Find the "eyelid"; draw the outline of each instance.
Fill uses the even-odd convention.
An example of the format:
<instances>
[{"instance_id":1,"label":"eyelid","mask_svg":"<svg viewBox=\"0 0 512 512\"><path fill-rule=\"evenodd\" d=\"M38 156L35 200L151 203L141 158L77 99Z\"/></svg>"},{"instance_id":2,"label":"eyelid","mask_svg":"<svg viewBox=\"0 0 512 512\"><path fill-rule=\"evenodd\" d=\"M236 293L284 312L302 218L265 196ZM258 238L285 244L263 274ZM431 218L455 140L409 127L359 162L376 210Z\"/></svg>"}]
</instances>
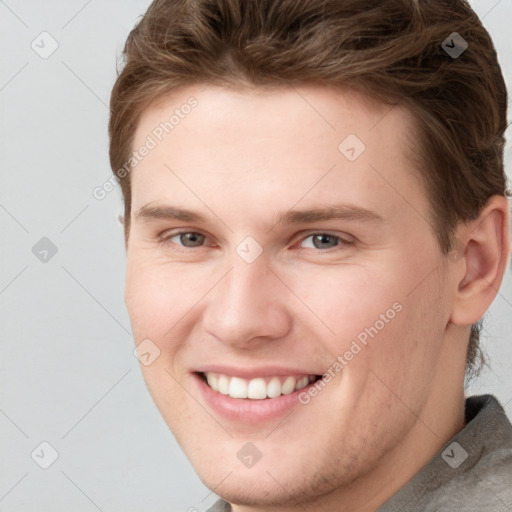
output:
<instances>
[{"instance_id":1,"label":"eyelid","mask_svg":"<svg viewBox=\"0 0 512 512\"><path fill-rule=\"evenodd\" d=\"M320 249L312 249L321 252L327 252L332 249L336 249L338 247L352 244L356 241L354 236L344 233L342 234L336 233L330 230L315 230L310 230L297 234L297 242L302 242L306 239L314 235L328 235L336 238L341 242L335 246L324 250ZM161 245L169 242L170 238L183 234L188 234L192 233L204 236L207 241L209 236L201 231L191 228L177 228L177 230L168 230L158 235L159 244ZM195 247L188 247L178 244L173 244L180 248L180 250L188 251L205 247L207 245L203 245Z\"/></svg>"},{"instance_id":2,"label":"eyelid","mask_svg":"<svg viewBox=\"0 0 512 512\"><path fill-rule=\"evenodd\" d=\"M192 229L180 228L177 230L167 230L157 235L159 245L169 243L170 238L183 234L189 234L194 233L205 237L206 240L209 239L209 235L205 234L200 230ZM182 250L199 249L205 246L200 246L193 248L188 247L178 244L174 243L173 244Z\"/></svg>"},{"instance_id":3,"label":"eyelid","mask_svg":"<svg viewBox=\"0 0 512 512\"><path fill-rule=\"evenodd\" d=\"M311 230L309 231L300 233L300 237L298 238L298 242L304 242L308 238L315 235L327 235L336 238L341 242L335 246L324 250L318 249L312 249L321 252L328 252L342 246L351 245L355 242L355 237L344 233L342 234L338 233L328 230ZM305 249L311 249L310 247Z\"/></svg>"}]
</instances>

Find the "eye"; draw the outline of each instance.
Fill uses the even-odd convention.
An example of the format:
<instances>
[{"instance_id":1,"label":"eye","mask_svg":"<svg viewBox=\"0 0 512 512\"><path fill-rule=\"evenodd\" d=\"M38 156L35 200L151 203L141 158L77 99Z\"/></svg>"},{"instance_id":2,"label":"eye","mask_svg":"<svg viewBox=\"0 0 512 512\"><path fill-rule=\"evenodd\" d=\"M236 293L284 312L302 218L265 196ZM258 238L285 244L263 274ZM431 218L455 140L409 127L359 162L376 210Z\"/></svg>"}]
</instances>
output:
<instances>
[{"instance_id":1,"label":"eye","mask_svg":"<svg viewBox=\"0 0 512 512\"><path fill-rule=\"evenodd\" d=\"M200 233L192 232L181 232L162 236L159 240L163 243L171 242L172 243L176 243L185 247L193 248L196 247L200 247L203 243L206 237ZM180 242L173 242L172 240L176 238Z\"/></svg>"},{"instance_id":2,"label":"eye","mask_svg":"<svg viewBox=\"0 0 512 512\"><path fill-rule=\"evenodd\" d=\"M302 241L303 244L307 239L311 239L311 243L305 248L320 249L330 249L337 246L342 245L348 245L352 243L351 241L343 238L339 236L328 233L315 233L305 237Z\"/></svg>"},{"instance_id":3,"label":"eye","mask_svg":"<svg viewBox=\"0 0 512 512\"><path fill-rule=\"evenodd\" d=\"M331 249L338 246L349 245L353 243L351 240L329 233L320 232L313 233L302 239L300 244L302 248L321 249ZM182 231L160 235L159 240L161 244L165 244L170 243L179 246L189 248L197 248L203 246L207 236L197 232ZM306 243L307 240L312 240L308 243Z\"/></svg>"}]
</instances>

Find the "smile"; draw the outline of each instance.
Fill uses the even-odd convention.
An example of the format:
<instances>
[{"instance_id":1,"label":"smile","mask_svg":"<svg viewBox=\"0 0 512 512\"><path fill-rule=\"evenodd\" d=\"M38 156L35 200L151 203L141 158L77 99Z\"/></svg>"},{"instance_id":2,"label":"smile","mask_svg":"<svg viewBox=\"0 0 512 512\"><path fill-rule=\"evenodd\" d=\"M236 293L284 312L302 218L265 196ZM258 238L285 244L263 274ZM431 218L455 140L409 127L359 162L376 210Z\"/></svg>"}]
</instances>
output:
<instances>
[{"instance_id":1,"label":"smile","mask_svg":"<svg viewBox=\"0 0 512 512\"><path fill-rule=\"evenodd\" d=\"M213 372L206 372L199 374L205 383L214 391L223 395L238 399L251 399L255 400L270 399L276 398L282 395L287 395L304 388L322 377L318 375L274 376L246 379Z\"/></svg>"}]
</instances>

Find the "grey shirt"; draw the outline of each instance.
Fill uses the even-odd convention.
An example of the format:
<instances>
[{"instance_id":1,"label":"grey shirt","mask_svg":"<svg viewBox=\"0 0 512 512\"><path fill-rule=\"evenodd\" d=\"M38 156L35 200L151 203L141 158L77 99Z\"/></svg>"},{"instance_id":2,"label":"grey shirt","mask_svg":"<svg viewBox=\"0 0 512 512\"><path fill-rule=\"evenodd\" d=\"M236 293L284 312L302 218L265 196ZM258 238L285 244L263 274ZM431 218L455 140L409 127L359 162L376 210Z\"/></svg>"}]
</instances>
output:
<instances>
[{"instance_id":1,"label":"grey shirt","mask_svg":"<svg viewBox=\"0 0 512 512\"><path fill-rule=\"evenodd\" d=\"M468 397L465 403L465 427L448 442L428 464L403 487L375 512L512 512L512 426L499 402L492 394ZM225 501L220 499L206 512L231 512L231 506Z\"/></svg>"}]
</instances>

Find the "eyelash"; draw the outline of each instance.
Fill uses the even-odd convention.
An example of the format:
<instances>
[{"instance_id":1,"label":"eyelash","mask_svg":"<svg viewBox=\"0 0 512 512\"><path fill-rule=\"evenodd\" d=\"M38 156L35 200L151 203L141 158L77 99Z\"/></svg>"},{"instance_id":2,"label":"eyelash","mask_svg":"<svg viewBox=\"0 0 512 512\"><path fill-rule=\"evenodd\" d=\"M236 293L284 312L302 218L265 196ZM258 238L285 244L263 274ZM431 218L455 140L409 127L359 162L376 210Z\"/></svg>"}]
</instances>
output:
<instances>
[{"instance_id":1,"label":"eyelash","mask_svg":"<svg viewBox=\"0 0 512 512\"><path fill-rule=\"evenodd\" d=\"M188 252L190 250L201 248L205 246L192 247L188 247L170 242L170 239L183 234L193 234L206 236L199 232L193 231L184 230L180 231L159 235L158 240L160 247L171 243L178 246L180 251ZM305 248L308 249L312 249L321 252L329 252L339 247L347 246L353 244L353 240L349 240L329 232L319 231L315 232L311 232L300 240L301 242L315 235L326 235L336 239L339 241L336 245L325 250L314 248Z\"/></svg>"}]
</instances>

